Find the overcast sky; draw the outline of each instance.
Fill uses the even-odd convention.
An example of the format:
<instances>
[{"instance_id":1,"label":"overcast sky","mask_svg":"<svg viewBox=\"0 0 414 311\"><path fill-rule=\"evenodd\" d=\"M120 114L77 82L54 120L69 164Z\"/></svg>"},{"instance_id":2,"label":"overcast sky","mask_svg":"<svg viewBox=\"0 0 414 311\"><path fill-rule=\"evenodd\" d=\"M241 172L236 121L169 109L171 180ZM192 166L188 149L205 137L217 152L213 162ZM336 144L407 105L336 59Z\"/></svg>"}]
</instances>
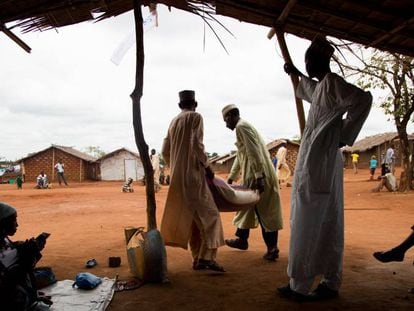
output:
<instances>
[{"instance_id":1,"label":"overcast sky","mask_svg":"<svg viewBox=\"0 0 414 311\"><path fill-rule=\"evenodd\" d=\"M133 16L132 12L98 23L84 23L49 31L25 34L15 31L33 50L29 55L0 31L0 156L10 160L15 160L54 144L73 146L80 151L89 146L98 146L107 153L124 146L136 152L133 133L131 102L129 95L134 88L135 70L135 46L128 51L119 66L114 65L110 60L113 53L134 27ZM144 94L142 101L142 113L145 139L150 148L160 149L171 119L178 113L178 91L185 89L195 89L200 112L204 118L206 151L222 154L234 150L235 134L225 127L221 114L222 107L230 103L238 104L242 117L255 125L267 142L277 138L292 138L299 133L299 129L290 79L283 71L283 61L275 40L267 40L268 28L239 22L228 18L220 17L221 21L234 33L234 38L215 25L230 55L225 52L207 27L203 49L204 23L199 17L177 10L168 11L165 6L158 6L159 26L145 32L145 57ZM380 109L374 107L359 137L395 130L394 124L388 121ZM303 54L310 42L290 35L286 39L293 59L300 70L304 71ZM305 112L310 107L305 102ZM149 13L145 7L144 17Z\"/></svg>"}]
</instances>

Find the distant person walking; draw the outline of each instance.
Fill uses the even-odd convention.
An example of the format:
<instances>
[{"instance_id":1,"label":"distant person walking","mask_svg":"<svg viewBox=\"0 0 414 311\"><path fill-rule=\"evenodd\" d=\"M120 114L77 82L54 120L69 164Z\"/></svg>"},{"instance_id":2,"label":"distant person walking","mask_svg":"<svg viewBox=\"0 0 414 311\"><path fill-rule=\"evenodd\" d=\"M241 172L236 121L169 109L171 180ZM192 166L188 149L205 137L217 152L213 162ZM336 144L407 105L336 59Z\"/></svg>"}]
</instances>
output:
<instances>
[{"instance_id":1,"label":"distant person walking","mask_svg":"<svg viewBox=\"0 0 414 311\"><path fill-rule=\"evenodd\" d=\"M374 180L375 170L376 172L377 163L378 161L376 160L376 156L374 155L373 154L369 162L370 172L370 180Z\"/></svg>"},{"instance_id":2,"label":"distant person walking","mask_svg":"<svg viewBox=\"0 0 414 311\"><path fill-rule=\"evenodd\" d=\"M64 175L64 164L63 164L61 159L59 159L57 165L56 163L55 168L57 172L57 174L59 185L61 185L62 180L67 187L68 185L68 184Z\"/></svg>"},{"instance_id":3,"label":"distant person walking","mask_svg":"<svg viewBox=\"0 0 414 311\"><path fill-rule=\"evenodd\" d=\"M16 179L17 190L18 189L22 189L22 185L23 181L21 176L19 174Z\"/></svg>"},{"instance_id":4,"label":"distant person walking","mask_svg":"<svg viewBox=\"0 0 414 311\"><path fill-rule=\"evenodd\" d=\"M159 155L157 154L155 149L153 149L152 148L150 157L152 166L153 168L154 176L154 180L155 192L159 192L157 191L161 188L160 183L160 164Z\"/></svg>"},{"instance_id":5,"label":"distant person walking","mask_svg":"<svg viewBox=\"0 0 414 311\"><path fill-rule=\"evenodd\" d=\"M395 168L395 158L394 143L391 143L391 144L387 150L386 152L385 159L385 163L391 173L394 174Z\"/></svg>"},{"instance_id":6,"label":"distant person walking","mask_svg":"<svg viewBox=\"0 0 414 311\"><path fill-rule=\"evenodd\" d=\"M359 155L357 153L353 153L351 154L352 162L353 166L354 174L357 174L358 172L358 165Z\"/></svg>"},{"instance_id":7,"label":"distant person walking","mask_svg":"<svg viewBox=\"0 0 414 311\"><path fill-rule=\"evenodd\" d=\"M287 147L287 141L283 140L282 139L281 144L281 145L278 150L276 155L277 159L277 175L279 182L280 183L285 182L287 183L289 178L291 174L291 171L287 163L286 158L287 154L287 150L286 145Z\"/></svg>"}]
</instances>

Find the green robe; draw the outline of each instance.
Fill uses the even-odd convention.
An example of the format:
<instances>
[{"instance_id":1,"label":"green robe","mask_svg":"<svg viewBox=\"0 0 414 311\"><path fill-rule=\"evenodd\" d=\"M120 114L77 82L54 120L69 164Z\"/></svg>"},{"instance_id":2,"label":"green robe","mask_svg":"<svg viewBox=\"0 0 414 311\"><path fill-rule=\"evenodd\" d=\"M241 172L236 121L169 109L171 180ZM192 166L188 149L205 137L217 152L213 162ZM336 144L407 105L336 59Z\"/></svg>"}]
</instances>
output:
<instances>
[{"instance_id":1,"label":"green robe","mask_svg":"<svg viewBox=\"0 0 414 311\"><path fill-rule=\"evenodd\" d=\"M261 198L256 207L260 216L263 227L267 232L279 230L283 228L283 224L280 199L279 194L279 185L274 167L271 161L270 155L263 140L255 128L246 121L240 119L236 126L236 134L237 140L236 144L238 151L229 176L230 179L237 180L241 172L241 183L245 186L252 188L257 178L265 176L265 191L261 194ZM258 225L258 218L253 208L249 210L237 212L233 220L233 224L239 228L243 229L256 228Z\"/></svg>"}]
</instances>

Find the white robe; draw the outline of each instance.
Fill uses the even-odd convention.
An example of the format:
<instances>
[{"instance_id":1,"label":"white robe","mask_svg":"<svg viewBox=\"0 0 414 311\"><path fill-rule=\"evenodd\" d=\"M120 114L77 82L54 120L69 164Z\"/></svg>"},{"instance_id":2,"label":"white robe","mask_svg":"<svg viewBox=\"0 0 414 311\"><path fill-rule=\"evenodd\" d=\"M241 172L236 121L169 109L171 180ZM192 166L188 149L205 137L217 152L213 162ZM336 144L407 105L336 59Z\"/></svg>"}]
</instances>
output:
<instances>
[{"instance_id":1,"label":"white robe","mask_svg":"<svg viewBox=\"0 0 414 311\"><path fill-rule=\"evenodd\" d=\"M151 156L151 163L153 168L154 174L154 182L157 186L159 184L160 174L160 165L159 156L156 154L152 155Z\"/></svg>"},{"instance_id":2,"label":"white robe","mask_svg":"<svg viewBox=\"0 0 414 311\"><path fill-rule=\"evenodd\" d=\"M333 73L328 73L321 82L317 82L305 77L301 79L300 83L296 92L298 97L308 101L311 105L302 140L295 170L291 204L291 232L288 271L290 277L296 279L312 278L318 275L341 274L342 267L344 243L343 188L343 163L339 147L340 143L352 145L368 115L372 102L371 94L347 83L344 79ZM346 119L342 118L346 112Z\"/></svg>"},{"instance_id":3,"label":"white robe","mask_svg":"<svg viewBox=\"0 0 414 311\"><path fill-rule=\"evenodd\" d=\"M288 180L291 174L290 168L289 167L286 161L287 149L286 147L282 146L278 149L276 156L277 160L277 176L280 181L283 182Z\"/></svg>"},{"instance_id":4,"label":"white robe","mask_svg":"<svg viewBox=\"0 0 414 311\"><path fill-rule=\"evenodd\" d=\"M224 244L223 230L220 215L206 181L204 168L208 166L208 159L205 153L203 142L203 118L198 112L184 110L172 120L166 137L163 144L162 151L163 158L170 167L170 174L171 178L161 225L161 232L166 245L181 247L187 249L192 230L193 222L195 218L199 219L202 227L201 238L208 249L215 249Z\"/></svg>"}]
</instances>

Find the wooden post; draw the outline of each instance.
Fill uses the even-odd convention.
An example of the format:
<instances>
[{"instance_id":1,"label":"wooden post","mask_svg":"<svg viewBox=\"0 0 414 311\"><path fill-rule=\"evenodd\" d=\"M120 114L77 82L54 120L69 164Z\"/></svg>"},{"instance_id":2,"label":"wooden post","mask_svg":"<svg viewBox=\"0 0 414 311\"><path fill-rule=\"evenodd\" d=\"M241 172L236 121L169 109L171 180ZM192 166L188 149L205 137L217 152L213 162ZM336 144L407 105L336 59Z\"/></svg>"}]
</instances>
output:
<instances>
[{"instance_id":1,"label":"wooden post","mask_svg":"<svg viewBox=\"0 0 414 311\"><path fill-rule=\"evenodd\" d=\"M52 176L51 181L55 181L54 173L55 173L54 165L55 163L55 149L52 145Z\"/></svg>"},{"instance_id":2,"label":"wooden post","mask_svg":"<svg viewBox=\"0 0 414 311\"><path fill-rule=\"evenodd\" d=\"M143 90L144 55L143 30L143 22L141 8L141 1L133 0L135 24L136 44L136 65L135 88L130 96L132 97L133 124L136 144L143 164L146 181L147 213L147 231L157 228L156 217L156 206L154 186L154 177L152 165L150 161L148 150L148 146L145 141L143 131L142 125L140 101L142 96Z\"/></svg>"},{"instance_id":3,"label":"wooden post","mask_svg":"<svg viewBox=\"0 0 414 311\"><path fill-rule=\"evenodd\" d=\"M0 31L1 31L17 44L28 53L32 52L31 51L31 48L22 40L19 38L13 33L8 29L6 27L3 23L0 23Z\"/></svg>"},{"instance_id":4,"label":"wooden post","mask_svg":"<svg viewBox=\"0 0 414 311\"><path fill-rule=\"evenodd\" d=\"M297 114L300 128L301 138L303 135L306 120L305 119L303 104L302 100L300 98L296 97L295 93L299 83L299 79L297 75L291 74L290 76L294 91ZM284 32L280 30L277 29L276 32L277 39L284 59L285 63L292 63L292 62L287 46L284 36Z\"/></svg>"}]
</instances>

